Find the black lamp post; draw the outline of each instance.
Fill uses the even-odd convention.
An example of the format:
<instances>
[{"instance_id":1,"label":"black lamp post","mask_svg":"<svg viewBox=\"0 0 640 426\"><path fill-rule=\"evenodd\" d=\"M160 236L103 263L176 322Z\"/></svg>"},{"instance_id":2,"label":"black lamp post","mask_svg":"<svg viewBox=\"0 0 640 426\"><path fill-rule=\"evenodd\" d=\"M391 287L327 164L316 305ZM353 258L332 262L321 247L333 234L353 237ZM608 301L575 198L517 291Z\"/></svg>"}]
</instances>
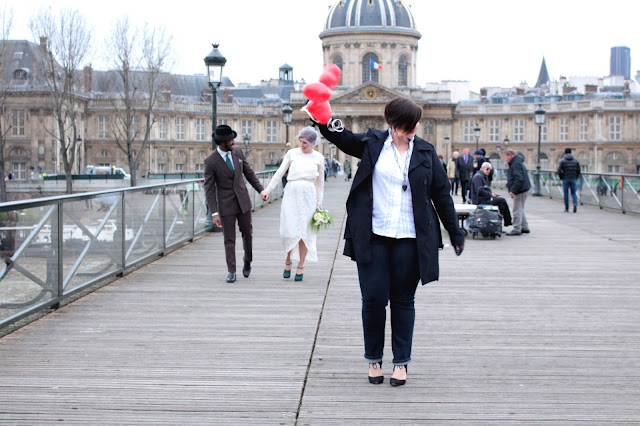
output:
<instances>
[{"instance_id":1,"label":"black lamp post","mask_svg":"<svg viewBox=\"0 0 640 426\"><path fill-rule=\"evenodd\" d=\"M244 146L244 154L245 152L247 158L250 156L252 148L250 144L251 138L252 137L248 134L244 134L243 138Z\"/></svg>"},{"instance_id":2,"label":"black lamp post","mask_svg":"<svg viewBox=\"0 0 640 426\"><path fill-rule=\"evenodd\" d=\"M219 44L212 44L213 50L203 59L207 68L207 73L209 86L212 91L212 151L216 149L216 146L213 137L217 123L216 124L217 116L216 118L217 110L217 92L222 80L222 72L223 68L226 63L226 58L222 55L218 49Z\"/></svg>"},{"instance_id":3,"label":"black lamp post","mask_svg":"<svg viewBox=\"0 0 640 426\"><path fill-rule=\"evenodd\" d=\"M476 123L476 125L473 130L474 130L474 133L476 141L476 150L480 149L479 148L479 139L481 131L481 127Z\"/></svg>"},{"instance_id":4,"label":"black lamp post","mask_svg":"<svg viewBox=\"0 0 640 426\"><path fill-rule=\"evenodd\" d=\"M226 58L222 55L218 49L219 44L212 44L213 49L204 59L207 70L208 83L212 93L212 136L211 148L213 152L217 148L214 139L217 117L217 92L222 80L222 72L223 68L226 63ZM207 204L205 223L205 227L213 231L216 229L213 225L212 217Z\"/></svg>"},{"instance_id":5,"label":"black lamp post","mask_svg":"<svg viewBox=\"0 0 640 426\"><path fill-rule=\"evenodd\" d=\"M283 117L283 122L285 123L286 129L286 136L285 143L288 144L289 142L289 124L291 123L292 119L292 114L293 110L289 105L285 105L282 109Z\"/></svg>"},{"instance_id":6,"label":"black lamp post","mask_svg":"<svg viewBox=\"0 0 640 426\"><path fill-rule=\"evenodd\" d=\"M450 142L450 138L448 134L445 134L444 140L445 148L445 161L448 162L444 164L448 164L449 159L448 156L448 147Z\"/></svg>"},{"instance_id":7,"label":"black lamp post","mask_svg":"<svg viewBox=\"0 0 640 426\"><path fill-rule=\"evenodd\" d=\"M534 176L534 180L535 186L533 196L542 196L541 189L540 177L541 171L541 131L545 121L545 116L546 110L540 104L535 111L535 119L538 126L538 140L537 159L536 170Z\"/></svg>"}]
</instances>

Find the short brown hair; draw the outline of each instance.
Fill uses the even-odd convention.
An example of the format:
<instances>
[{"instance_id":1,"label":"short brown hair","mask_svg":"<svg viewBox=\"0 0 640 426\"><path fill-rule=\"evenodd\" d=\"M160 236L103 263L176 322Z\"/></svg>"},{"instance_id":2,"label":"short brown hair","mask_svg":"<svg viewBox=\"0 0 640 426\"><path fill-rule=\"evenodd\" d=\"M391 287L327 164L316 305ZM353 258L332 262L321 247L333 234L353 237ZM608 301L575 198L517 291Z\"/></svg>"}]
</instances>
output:
<instances>
[{"instance_id":1,"label":"short brown hair","mask_svg":"<svg viewBox=\"0 0 640 426\"><path fill-rule=\"evenodd\" d=\"M514 156L516 154L515 151L511 150L512 149L508 149L504 151L504 155Z\"/></svg>"},{"instance_id":2,"label":"short brown hair","mask_svg":"<svg viewBox=\"0 0 640 426\"><path fill-rule=\"evenodd\" d=\"M392 127L409 132L414 129L421 118L423 109L411 100L406 98L397 98L388 102L385 107L384 116L387 123Z\"/></svg>"}]
</instances>

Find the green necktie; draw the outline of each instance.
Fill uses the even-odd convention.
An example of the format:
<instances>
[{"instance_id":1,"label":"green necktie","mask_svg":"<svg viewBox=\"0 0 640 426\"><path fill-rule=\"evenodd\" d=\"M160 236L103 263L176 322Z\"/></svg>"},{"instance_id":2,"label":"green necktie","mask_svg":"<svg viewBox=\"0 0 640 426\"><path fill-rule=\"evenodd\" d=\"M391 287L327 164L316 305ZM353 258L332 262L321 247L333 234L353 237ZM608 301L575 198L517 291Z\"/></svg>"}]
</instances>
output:
<instances>
[{"instance_id":1,"label":"green necktie","mask_svg":"<svg viewBox=\"0 0 640 426\"><path fill-rule=\"evenodd\" d=\"M226 161L227 164L233 172L234 168L230 157L230 154L231 153L227 152Z\"/></svg>"}]
</instances>

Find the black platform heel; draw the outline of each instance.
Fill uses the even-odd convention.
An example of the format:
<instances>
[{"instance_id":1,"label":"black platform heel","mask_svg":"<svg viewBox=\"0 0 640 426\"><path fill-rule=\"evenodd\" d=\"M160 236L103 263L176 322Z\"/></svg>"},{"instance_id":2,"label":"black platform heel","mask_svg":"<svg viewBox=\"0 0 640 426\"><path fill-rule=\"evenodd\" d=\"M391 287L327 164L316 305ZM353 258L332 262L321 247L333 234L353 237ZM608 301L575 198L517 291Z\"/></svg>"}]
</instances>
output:
<instances>
[{"instance_id":1,"label":"black platform heel","mask_svg":"<svg viewBox=\"0 0 640 426\"><path fill-rule=\"evenodd\" d=\"M407 380L394 379L396 378L391 377L390 382L391 386L401 386L405 384ZM407 371L408 373L407 365L394 365L394 372L396 368L397 369L401 369L404 368L406 373Z\"/></svg>"},{"instance_id":2,"label":"black platform heel","mask_svg":"<svg viewBox=\"0 0 640 426\"><path fill-rule=\"evenodd\" d=\"M290 278L291 274L291 270L284 269L283 278L287 279ZM287 263L285 261L285 266L291 266L291 262Z\"/></svg>"},{"instance_id":3,"label":"black platform heel","mask_svg":"<svg viewBox=\"0 0 640 426\"><path fill-rule=\"evenodd\" d=\"M382 384L384 381L384 376L379 376L371 377L373 376L368 376L369 382L372 384ZM369 363L370 367L372 367L375 369L381 369L382 363L382 361L374 363Z\"/></svg>"}]
</instances>

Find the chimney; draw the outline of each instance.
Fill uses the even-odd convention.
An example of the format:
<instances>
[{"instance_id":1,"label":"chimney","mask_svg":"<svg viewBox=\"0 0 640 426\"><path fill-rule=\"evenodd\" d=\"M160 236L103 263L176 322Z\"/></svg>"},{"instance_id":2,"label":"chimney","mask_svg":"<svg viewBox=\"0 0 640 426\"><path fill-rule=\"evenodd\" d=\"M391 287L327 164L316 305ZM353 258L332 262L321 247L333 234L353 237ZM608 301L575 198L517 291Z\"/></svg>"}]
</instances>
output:
<instances>
[{"instance_id":1,"label":"chimney","mask_svg":"<svg viewBox=\"0 0 640 426\"><path fill-rule=\"evenodd\" d=\"M84 67L84 79L85 89L87 92L91 92L93 88L93 70L91 65L89 65Z\"/></svg>"},{"instance_id":2,"label":"chimney","mask_svg":"<svg viewBox=\"0 0 640 426\"><path fill-rule=\"evenodd\" d=\"M481 88L480 90L481 102L482 104L486 103L487 99L487 95L488 91L487 88Z\"/></svg>"},{"instance_id":3,"label":"chimney","mask_svg":"<svg viewBox=\"0 0 640 426\"><path fill-rule=\"evenodd\" d=\"M589 84L585 84L585 97L598 92L598 87L597 85Z\"/></svg>"},{"instance_id":4,"label":"chimney","mask_svg":"<svg viewBox=\"0 0 640 426\"><path fill-rule=\"evenodd\" d=\"M525 93L525 89L522 87L517 87L516 90L516 95L519 96L524 96Z\"/></svg>"},{"instance_id":5,"label":"chimney","mask_svg":"<svg viewBox=\"0 0 640 426\"><path fill-rule=\"evenodd\" d=\"M48 49L47 42L48 41L47 37L41 36L40 39L40 47L45 51L49 50Z\"/></svg>"},{"instance_id":6,"label":"chimney","mask_svg":"<svg viewBox=\"0 0 640 426\"><path fill-rule=\"evenodd\" d=\"M162 89L161 90L161 94L162 100L166 102L170 102L171 101L172 93L171 88L167 85L163 85Z\"/></svg>"},{"instance_id":7,"label":"chimney","mask_svg":"<svg viewBox=\"0 0 640 426\"><path fill-rule=\"evenodd\" d=\"M563 97L576 90L578 88L566 85L562 87L562 93Z\"/></svg>"},{"instance_id":8,"label":"chimney","mask_svg":"<svg viewBox=\"0 0 640 426\"><path fill-rule=\"evenodd\" d=\"M233 93L231 89L232 88L226 87L223 90L223 102L226 103L233 103Z\"/></svg>"},{"instance_id":9,"label":"chimney","mask_svg":"<svg viewBox=\"0 0 640 426\"><path fill-rule=\"evenodd\" d=\"M630 96L630 80L625 80L624 83L624 98L629 98Z\"/></svg>"}]
</instances>

